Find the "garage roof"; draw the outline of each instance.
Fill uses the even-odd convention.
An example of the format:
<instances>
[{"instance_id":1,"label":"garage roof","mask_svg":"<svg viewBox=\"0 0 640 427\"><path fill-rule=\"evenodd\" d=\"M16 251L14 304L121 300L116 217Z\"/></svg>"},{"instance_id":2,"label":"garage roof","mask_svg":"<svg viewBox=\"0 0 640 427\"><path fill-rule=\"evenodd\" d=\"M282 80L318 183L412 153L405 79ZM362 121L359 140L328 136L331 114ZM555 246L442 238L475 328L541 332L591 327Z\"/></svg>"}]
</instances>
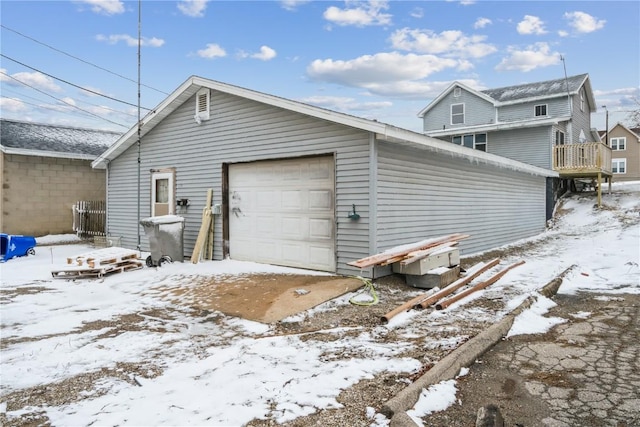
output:
<instances>
[{"instance_id":1,"label":"garage roof","mask_svg":"<svg viewBox=\"0 0 640 427\"><path fill-rule=\"evenodd\" d=\"M13 120L1 119L0 134L1 148L4 153L49 157L93 160L119 138L121 133L65 126L61 126Z\"/></svg>"},{"instance_id":2,"label":"garage roof","mask_svg":"<svg viewBox=\"0 0 640 427\"><path fill-rule=\"evenodd\" d=\"M557 172L529 165L499 156L460 146L418 133L373 120L366 119L338 112L224 83L196 76L191 76L154 109L141 120L140 134L141 138L149 132L160 122L193 96L202 88L208 88L212 90L237 96L336 123L374 133L378 139L400 144L413 146L433 151L444 152L460 157L464 157L472 161L481 162L542 176L557 177ZM119 139L91 164L95 168L105 168L109 161L113 160L138 141L138 127L134 126Z\"/></svg>"}]
</instances>

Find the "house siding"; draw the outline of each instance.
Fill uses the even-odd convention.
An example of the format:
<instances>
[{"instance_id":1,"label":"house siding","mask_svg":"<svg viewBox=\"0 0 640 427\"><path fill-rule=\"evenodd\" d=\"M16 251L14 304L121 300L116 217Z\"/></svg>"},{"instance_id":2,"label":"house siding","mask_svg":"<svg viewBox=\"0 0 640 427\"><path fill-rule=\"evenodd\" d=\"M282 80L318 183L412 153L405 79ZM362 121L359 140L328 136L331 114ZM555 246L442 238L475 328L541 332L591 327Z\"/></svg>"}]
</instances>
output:
<instances>
[{"instance_id":1,"label":"house siding","mask_svg":"<svg viewBox=\"0 0 640 427\"><path fill-rule=\"evenodd\" d=\"M344 274L355 271L345 263L369 255L369 133L224 93L211 91L211 118L197 125L193 119L195 96L191 98L149 132L143 139L141 146L141 218L150 216L150 170L171 167L176 169L176 198L187 198L191 201L187 208L176 207L176 214L185 217L184 247L186 255L191 254L196 241L208 188L214 188L213 204L222 204L223 164L319 155L333 155L335 160L336 246L337 272ZM137 148L135 144L109 164L108 221L110 235L122 236L122 245L134 248L137 244ZM223 259L223 231L222 216L215 215L214 220L214 259ZM346 217L354 203L362 219L353 222ZM148 241L142 232L141 241L143 250L148 250Z\"/></svg>"},{"instance_id":2,"label":"house siding","mask_svg":"<svg viewBox=\"0 0 640 427\"><path fill-rule=\"evenodd\" d=\"M580 105L580 94L573 96L573 118L571 124L570 135L568 135L567 142L574 144L582 142L594 142L591 133L590 116L591 112L587 97L585 96L584 110L581 110ZM580 136L581 130L586 138L586 141L580 141ZM581 89L582 92L584 89Z\"/></svg>"},{"instance_id":3,"label":"house siding","mask_svg":"<svg viewBox=\"0 0 640 427\"><path fill-rule=\"evenodd\" d=\"M612 138L625 137L626 139L625 150L612 150L612 159L626 159L626 174L613 174L613 182L620 181L631 181L640 180L640 140L634 135L623 127L616 125L609 133L608 137L610 142ZM605 141L605 136L602 136L603 142Z\"/></svg>"},{"instance_id":4,"label":"house siding","mask_svg":"<svg viewBox=\"0 0 640 427\"><path fill-rule=\"evenodd\" d=\"M539 118L570 116L569 103L567 97L557 97L538 101L537 101L501 106L498 109L498 121L501 123L516 122L526 120L531 120L536 118L535 113L535 106L540 105L547 105L547 115Z\"/></svg>"},{"instance_id":5,"label":"house siding","mask_svg":"<svg viewBox=\"0 0 640 427\"><path fill-rule=\"evenodd\" d=\"M461 88L461 92L459 97L454 97L452 90L435 106L423 117L423 126L424 132L436 131L447 129L465 128L463 127L485 124L492 124L495 120L495 108L491 103ZM458 104L465 103L465 124L451 125L451 118L450 109L452 104Z\"/></svg>"},{"instance_id":6,"label":"house siding","mask_svg":"<svg viewBox=\"0 0 640 427\"><path fill-rule=\"evenodd\" d=\"M460 245L463 254L467 255L487 250L537 234L545 229L545 178L512 171L437 153L420 151L410 148L402 148L383 142L379 142L377 206L378 238L377 247L382 250L428 238L459 232L469 234L470 238L462 241Z\"/></svg>"},{"instance_id":7,"label":"house siding","mask_svg":"<svg viewBox=\"0 0 640 427\"><path fill-rule=\"evenodd\" d=\"M489 132L487 136L487 152L536 166L547 169L551 169L551 164L552 126L542 126L539 127L508 130L497 132Z\"/></svg>"}]
</instances>

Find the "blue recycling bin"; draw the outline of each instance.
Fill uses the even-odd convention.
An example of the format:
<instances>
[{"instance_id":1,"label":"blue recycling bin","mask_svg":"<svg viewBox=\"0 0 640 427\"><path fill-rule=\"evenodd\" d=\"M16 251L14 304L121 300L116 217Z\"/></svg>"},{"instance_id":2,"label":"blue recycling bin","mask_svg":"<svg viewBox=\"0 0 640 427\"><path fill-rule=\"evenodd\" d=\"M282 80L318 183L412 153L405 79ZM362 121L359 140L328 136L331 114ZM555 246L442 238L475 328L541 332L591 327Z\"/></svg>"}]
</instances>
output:
<instances>
[{"instance_id":1,"label":"blue recycling bin","mask_svg":"<svg viewBox=\"0 0 640 427\"><path fill-rule=\"evenodd\" d=\"M29 255L35 255L35 251L36 241L35 237L19 235L9 235L4 233L0 233L0 262L5 262L11 258Z\"/></svg>"}]
</instances>

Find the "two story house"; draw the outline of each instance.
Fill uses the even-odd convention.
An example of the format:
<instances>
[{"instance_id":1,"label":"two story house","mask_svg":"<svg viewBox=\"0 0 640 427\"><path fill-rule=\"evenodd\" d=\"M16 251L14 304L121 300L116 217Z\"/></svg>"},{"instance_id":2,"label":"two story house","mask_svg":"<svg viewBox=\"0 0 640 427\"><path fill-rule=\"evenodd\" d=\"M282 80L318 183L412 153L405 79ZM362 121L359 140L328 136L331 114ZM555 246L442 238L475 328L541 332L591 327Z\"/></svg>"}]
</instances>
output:
<instances>
[{"instance_id":1,"label":"two story house","mask_svg":"<svg viewBox=\"0 0 640 427\"><path fill-rule=\"evenodd\" d=\"M423 132L427 135L467 147L506 157L546 169L557 171L561 180L549 181L549 194L556 194L565 190L570 178L601 178L611 176L611 151L600 139L597 130L591 128L590 116L597 109L588 74L581 74L565 78L480 91L458 82L453 83L418 114L423 121Z\"/></svg>"},{"instance_id":2,"label":"two story house","mask_svg":"<svg viewBox=\"0 0 640 427\"><path fill-rule=\"evenodd\" d=\"M629 128L623 124L618 123L607 131L600 131L601 139L612 149L612 173L614 181L631 181L640 180L640 128Z\"/></svg>"}]
</instances>

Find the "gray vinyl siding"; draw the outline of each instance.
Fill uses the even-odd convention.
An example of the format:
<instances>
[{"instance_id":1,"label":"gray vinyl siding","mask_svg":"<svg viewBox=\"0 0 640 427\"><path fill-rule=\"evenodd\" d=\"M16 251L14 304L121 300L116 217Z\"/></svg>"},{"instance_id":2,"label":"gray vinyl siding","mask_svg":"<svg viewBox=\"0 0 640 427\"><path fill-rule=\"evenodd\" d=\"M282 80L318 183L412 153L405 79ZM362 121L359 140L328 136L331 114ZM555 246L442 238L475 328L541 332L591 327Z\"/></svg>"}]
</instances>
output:
<instances>
[{"instance_id":1,"label":"gray vinyl siding","mask_svg":"<svg viewBox=\"0 0 640 427\"><path fill-rule=\"evenodd\" d=\"M584 112L580 108L580 94L573 96L573 117L571 131L571 142L567 138L567 143L580 143L580 131L582 130L587 139L587 142L594 142L591 135L590 108L587 97L585 95Z\"/></svg>"},{"instance_id":2,"label":"gray vinyl siding","mask_svg":"<svg viewBox=\"0 0 640 427\"><path fill-rule=\"evenodd\" d=\"M355 272L346 263L369 255L369 157L370 145L368 132L325 121L235 96L211 91L211 118L197 125L194 120L195 98L191 98L156 126L143 138L141 160L141 194L142 218L150 216L150 169L176 167L176 198L189 198L190 204L186 209L176 208L176 214L185 217L185 255L190 256L196 241L208 188L214 188L214 204L222 204L222 164L318 155L333 155L336 163L336 240L337 272L343 274ZM137 243L137 164L137 149L136 144L110 163L108 200L109 220L109 233L123 237L122 244L126 247L135 247ZM222 216L214 216L214 258L219 260L223 257ZM346 217L354 203L361 217L360 221L351 221ZM148 250L148 241L142 232L142 250Z\"/></svg>"},{"instance_id":3,"label":"gray vinyl siding","mask_svg":"<svg viewBox=\"0 0 640 427\"><path fill-rule=\"evenodd\" d=\"M377 204L378 248L382 250L428 238L459 232L469 234L470 238L459 243L463 254L467 255L483 251L513 242L542 232L545 228L545 178L494 167L443 154L400 147L380 142L379 147Z\"/></svg>"},{"instance_id":4,"label":"gray vinyl siding","mask_svg":"<svg viewBox=\"0 0 640 427\"><path fill-rule=\"evenodd\" d=\"M463 128L469 126L494 123L495 119L495 108L491 103L463 89L459 97L453 97L454 90L448 93L441 101L426 113L423 119L423 129L425 132L432 131L437 131L445 129L450 129ZM464 103L465 120L465 124L451 125L451 105Z\"/></svg>"},{"instance_id":5,"label":"gray vinyl siding","mask_svg":"<svg viewBox=\"0 0 640 427\"><path fill-rule=\"evenodd\" d=\"M547 169L551 168L552 126L542 126L540 127L509 130L488 133L487 152L536 166Z\"/></svg>"},{"instance_id":6,"label":"gray vinyl siding","mask_svg":"<svg viewBox=\"0 0 640 427\"><path fill-rule=\"evenodd\" d=\"M498 108L498 121L501 123L516 122L524 120L528 120L535 119L535 106L540 105L547 105L547 117L564 117L570 115L568 97L557 97L548 99L531 102L502 106Z\"/></svg>"}]
</instances>

